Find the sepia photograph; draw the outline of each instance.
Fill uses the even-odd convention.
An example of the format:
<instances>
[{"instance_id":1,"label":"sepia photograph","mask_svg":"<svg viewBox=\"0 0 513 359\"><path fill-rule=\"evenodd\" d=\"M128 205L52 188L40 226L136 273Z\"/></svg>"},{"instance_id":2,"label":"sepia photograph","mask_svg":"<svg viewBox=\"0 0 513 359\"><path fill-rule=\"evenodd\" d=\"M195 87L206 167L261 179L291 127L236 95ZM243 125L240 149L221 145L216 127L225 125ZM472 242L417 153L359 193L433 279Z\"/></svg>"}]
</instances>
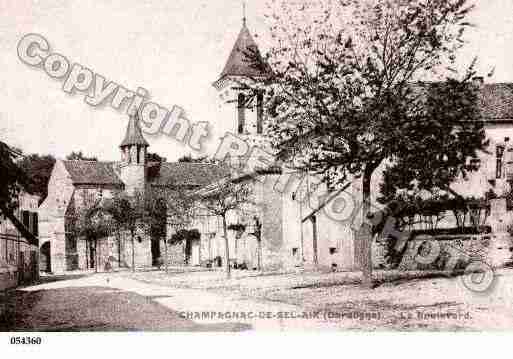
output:
<instances>
[{"instance_id":1,"label":"sepia photograph","mask_svg":"<svg viewBox=\"0 0 513 359\"><path fill-rule=\"evenodd\" d=\"M0 0L0 296L0 339L7 348L42 347L59 332L88 346L96 332L129 343L134 332L170 341L185 333L196 339L208 333L240 334L288 332L362 337L367 334L512 332L513 326L513 0Z\"/></svg>"}]
</instances>

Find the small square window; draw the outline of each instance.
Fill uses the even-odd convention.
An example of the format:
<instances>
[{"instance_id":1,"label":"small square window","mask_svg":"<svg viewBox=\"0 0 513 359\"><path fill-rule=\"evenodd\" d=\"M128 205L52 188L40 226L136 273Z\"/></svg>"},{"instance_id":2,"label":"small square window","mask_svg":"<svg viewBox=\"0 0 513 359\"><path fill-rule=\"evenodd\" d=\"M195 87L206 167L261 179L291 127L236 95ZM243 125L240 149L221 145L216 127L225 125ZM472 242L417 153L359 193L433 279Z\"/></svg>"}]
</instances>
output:
<instances>
[{"instance_id":1,"label":"small square window","mask_svg":"<svg viewBox=\"0 0 513 359\"><path fill-rule=\"evenodd\" d=\"M297 256L299 251L298 252L298 248L293 248L292 250L292 254L293 256Z\"/></svg>"},{"instance_id":2,"label":"small square window","mask_svg":"<svg viewBox=\"0 0 513 359\"><path fill-rule=\"evenodd\" d=\"M333 247L329 248L329 251L330 255L333 255L337 253L337 248Z\"/></svg>"}]
</instances>

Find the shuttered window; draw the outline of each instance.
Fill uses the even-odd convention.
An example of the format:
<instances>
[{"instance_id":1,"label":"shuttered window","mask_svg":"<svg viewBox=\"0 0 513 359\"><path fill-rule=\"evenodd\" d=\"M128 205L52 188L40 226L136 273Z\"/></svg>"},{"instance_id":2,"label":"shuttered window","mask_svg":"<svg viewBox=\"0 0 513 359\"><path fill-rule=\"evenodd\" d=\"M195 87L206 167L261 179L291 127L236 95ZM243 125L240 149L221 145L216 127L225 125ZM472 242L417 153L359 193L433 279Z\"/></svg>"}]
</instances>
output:
<instances>
[{"instance_id":1,"label":"shuttered window","mask_svg":"<svg viewBox=\"0 0 513 359\"><path fill-rule=\"evenodd\" d=\"M36 238L39 234L38 221L38 213L32 213L32 232Z\"/></svg>"},{"instance_id":2,"label":"shuttered window","mask_svg":"<svg viewBox=\"0 0 513 359\"><path fill-rule=\"evenodd\" d=\"M25 210L23 210L22 213L22 222L25 227L29 230L30 230L30 212Z\"/></svg>"}]
</instances>

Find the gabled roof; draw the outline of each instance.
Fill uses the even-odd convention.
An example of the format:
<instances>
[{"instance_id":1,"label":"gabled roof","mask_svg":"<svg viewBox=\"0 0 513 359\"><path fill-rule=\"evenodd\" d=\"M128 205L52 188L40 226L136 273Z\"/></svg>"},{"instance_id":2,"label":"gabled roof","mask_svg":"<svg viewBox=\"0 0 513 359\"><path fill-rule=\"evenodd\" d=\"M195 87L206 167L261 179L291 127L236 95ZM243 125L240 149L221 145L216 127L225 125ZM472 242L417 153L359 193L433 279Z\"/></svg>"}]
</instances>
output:
<instances>
[{"instance_id":1,"label":"gabled roof","mask_svg":"<svg viewBox=\"0 0 513 359\"><path fill-rule=\"evenodd\" d=\"M71 177L73 184L86 184L109 185L123 186L123 183L116 173L114 168L115 162L81 161L62 161L67 171Z\"/></svg>"},{"instance_id":2,"label":"gabled roof","mask_svg":"<svg viewBox=\"0 0 513 359\"><path fill-rule=\"evenodd\" d=\"M220 79L231 76L244 77L266 77L270 75L270 69L261 56L260 52L256 43L250 33L244 20L243 26L240 32L226 64L221 74Z\"/></svg>"},{"instance_id":3,"label":"gabled roof","mask_svg":"<svg viewBox=\"0 0 513 359\"><path fill-rule=\"evenodd\" d=\"M139 119L137 114L133 115L130 115L125 137L123 141L120 146L121 147L133 145L149 146L148 142L144 138L139 125Z\"/></svg>"},{"instance_id":4,"label":"gabled roof","mask_svg":"<svg viewBox=\"0 0 513 359\"><path fill-rule=\"evenodd\" d=\"M169 185L180 186L191 186L195 187L199 186L203 186L226 177L230 174L228 167L223 165L203 163L183 163L180 162L176 163L162 163L160 169L159 173L152 178L149 178L149 182L153 185L158 185L165 186Z\"/></svg>"}]
</instances>

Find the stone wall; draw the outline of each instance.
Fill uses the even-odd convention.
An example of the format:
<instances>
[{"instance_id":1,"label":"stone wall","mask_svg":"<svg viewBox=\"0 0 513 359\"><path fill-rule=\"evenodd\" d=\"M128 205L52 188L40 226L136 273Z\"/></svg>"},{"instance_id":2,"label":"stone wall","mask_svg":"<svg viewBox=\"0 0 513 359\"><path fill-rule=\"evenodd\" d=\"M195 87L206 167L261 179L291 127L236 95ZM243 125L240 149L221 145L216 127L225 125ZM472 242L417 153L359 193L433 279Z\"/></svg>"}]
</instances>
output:
<instances>
[{"instance_id":1,"label":"stone wall","mask_svg":"<svg viewBox=\"0 0 513 359\"><path fill-rule=\"evenodd\" d=\"M125 188L128 194L131 195L136 191L143 193L145 189L146 183L146 168L144 164L138 164L132 163L130 164L124 163L120 165L120 170L119 174L122 181L125 184Z\"/></svg>"},{"instance_id":2,"label":"stone wall","mask_svg":"<svg viewBox=\"0 0 513 359\"><path fill-rule=\"evenodd\" d=\"M181 243L173 245L168 245L168 255L167 260L168 258L168 264L172 266L184 266L185 264L185 247L184 243ZM164 259L165 256L165 248L163 243L161 243L161 254Z\"/></svg>"},{"instance_id":3,"label":"stone wall","mask_svg":"<svg viewBox=\"0 0 513 359\"><path fill-rule=\"evenodd\" d=\"M337 195L333 192L329 192L324 184L321 184L310 199L303 202L301 210L304 221L302 225L303 249L305 267L346 271L356 269L355 252L355 235L352 226L352 216L357 212L358 202L356 202L357 196L353 200L351 187L342 194ZM355 211L347 210L344 206L355 209ZM314 230L317 240L315 244Z\"/></svg>"},{"instance_id":4,"label":"stone wall","mask_svg":"<svg viewBox=\"0 0 513 359\"><path fill-rule=\"evenodd\" d=\"M123 232L119 240L115 235L98 242L99 270L105 270L118 268L120 263L121 268L132 268L132 239L129 232ZM149 267L152 265L151 243L150 237L141 231L138 231L133 242L134 246L134 260L136 268Z\"/></svg>"},{"instance_id":5,"label":"stone wall","mask_svg":"<svg viewBox=\"0 0 513 359\"><path fill-rule=\"evenodd\" d=\"M277 181L278 176L266 176L264 184L256 182L256 189L261 197L262 201L261 218L262 223L261 232L262 268L265 270L276 270L284 267L284 256L288 255L283 236L283 209L282 194L266 186Z\"/></svg>"},{"instance_id":6,"label":"stone wall","mask_svg":"<svg viewBox=\"0 0 513 359\"><path fill-rule=\"evenodd\" d=\"M398 270L444 270L463 269L470 263L475 261L487 264L492 267L501 267L511 262L512 260L513 241L509 235L491 235L484 235L459 236L451 238L440 236L438 238L421 236L409 241L398 266ZM388 247L385 242L382 241L373 243L373 263L375 269L389 268L386 258L388 251Z\"/></svg>"},{"instance_id":7,"label":"stone wall","mask_svg":"<svg viewBox=\"0 0 513 359\"><path fill-rule=\"evenodd\" d=\"M39 235L39 242L40 248L45 242L50 242L51 267L51 271L55 273L63 273L66 269L65 238L64 218L74 191L72 182L62 162L59 159L55 164L49 181L48 190L48 196L39 208L39 222L40 226Z\"/></svg>"}]
</instances>

